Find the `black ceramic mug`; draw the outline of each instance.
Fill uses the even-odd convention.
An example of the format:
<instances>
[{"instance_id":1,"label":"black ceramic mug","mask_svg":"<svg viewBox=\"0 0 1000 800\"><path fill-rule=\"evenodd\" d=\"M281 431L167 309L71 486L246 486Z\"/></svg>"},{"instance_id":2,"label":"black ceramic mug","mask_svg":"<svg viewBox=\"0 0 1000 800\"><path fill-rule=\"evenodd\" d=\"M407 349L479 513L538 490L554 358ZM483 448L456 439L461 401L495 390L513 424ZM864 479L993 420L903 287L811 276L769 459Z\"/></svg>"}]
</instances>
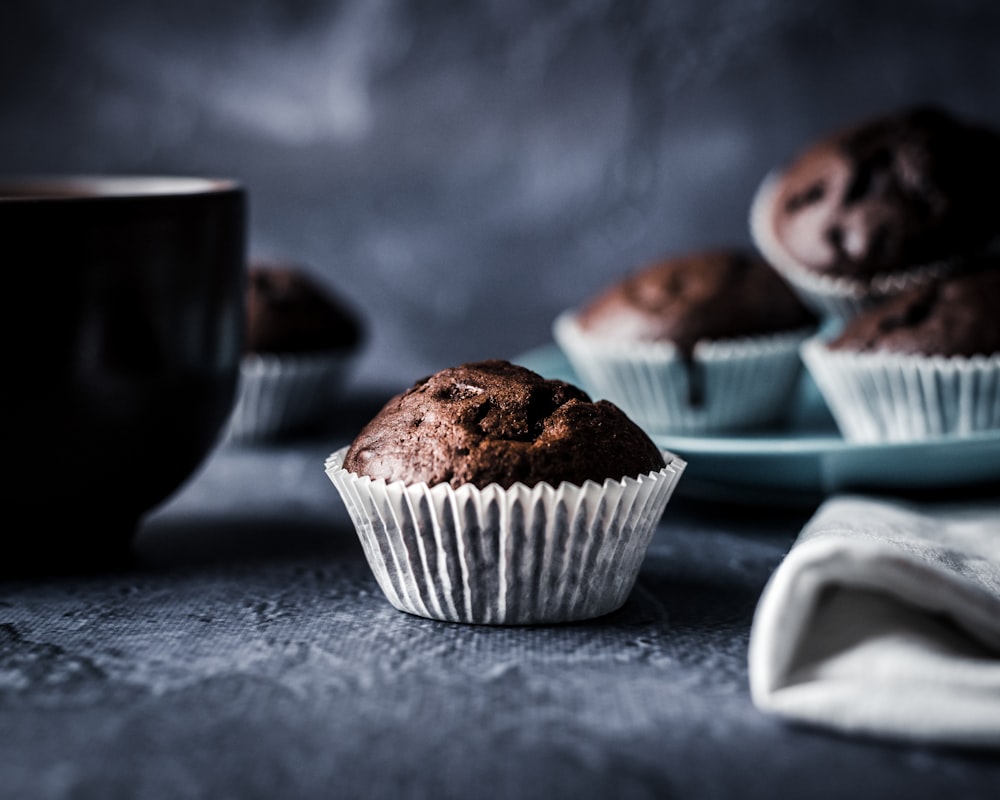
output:
<instances>
[{"instance_id":1,"label":"black ceramic mug","mask_svg":"<svg viewBox=\"0 0 1000 800\"><path fill-rule=\"evenodd\" d=\"M234 402L242 346L247 204L245 188L231 180L172 177L67 176L39 178L0 178L0 229L4 245L3 380L3 448L8 477L2 479L8 516L0 572L42 568L112 566L127 559L140 519L188 480L213 448Z\"/></svg>"}]
</instances>

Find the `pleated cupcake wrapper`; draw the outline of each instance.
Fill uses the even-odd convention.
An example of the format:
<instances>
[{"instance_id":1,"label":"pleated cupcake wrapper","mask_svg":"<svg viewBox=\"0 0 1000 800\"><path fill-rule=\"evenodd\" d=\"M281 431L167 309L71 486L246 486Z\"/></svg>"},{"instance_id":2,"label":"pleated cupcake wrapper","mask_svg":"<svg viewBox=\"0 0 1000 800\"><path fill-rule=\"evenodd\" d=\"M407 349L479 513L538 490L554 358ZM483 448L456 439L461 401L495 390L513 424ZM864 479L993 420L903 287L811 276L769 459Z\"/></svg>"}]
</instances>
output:
<instances>
[{"instance_id":1,"label":"pleated cupcake wrapper","mask_svg":"<svg viewBox=\"0 0 1000 800\"><path fill-rule=\"evenodd\" d=\"M657 342L625 343L588 335L578 326L573 312L563 312L553 325L553 336L591 396L612 401L650 434L693 434L760 427L783 417L802 370L798 346L811 334L812 330L732 340L698 343L694 352L695 379L701 381L700 402L691 403L691 366L681 358L673 344Z\"/></svg>"},{"instance_id":2,"label":"pleated cupcake wrapper","mask_svg":"<svg viewBox=\"0 0 1000 800\"><path fill-rule=\"evenodd\" d=\"M1000 355L967 358L830 351L820 337L813 337L802 345L802 357L845 439L857 442L918 441L936 437L969 435L981 431L1000 428Z\"/></svg>"},{"instance_id":3,"label":"pleated cupcake wrapper","mask_svg":"<svg viewBox=\"0 0 1000 800\"><path fill-rule=\"evenodd\" d=\"M668 465L657 473L596 483L526 486L518 483L506 490L495 484L487 487L391 483L356 475L341 468L346 446L329 456L324 469L341 496L358 533L367 560L387 600L399 610L431 619L465 623L521 625L577 621L604 615L619 608L631 593L650 540L686 464L674 454L663 453Z\"/></svg>"},{"instance_id":4,"label":"pleated cupcake wrapper","mask_svg":"<svg viewBox=\"0 0 1000 800\"><path fill-rule=\"evenodd\" d=\"M826 318L843 321L880 301L921 283L932 280L953 270L960 261L941 261L910 267L906 271L877 277L871 280L856 280L819 274L800 265L792 258L777 239L773 229L771 211L780 174L776 172L767 176L759 188L751 205L750 228L755 243L763 256L782 276L805 303Z\"/></svg>"},{"instance_id":5,"label":"pleated cupcake wrapper","mask_svg":"<svg viewBox=\"0 0 1000 800\"><path fill-rule=\"evenodd\" d=\"M247 355L242 359L236 400L228 424L226 435L229 440L237 442L262 441L299 430L319 422L330 413L330 402L336 398L345 383L351 361L350 354L324 353L304 355Z\"/></svg>"}]
</instances>

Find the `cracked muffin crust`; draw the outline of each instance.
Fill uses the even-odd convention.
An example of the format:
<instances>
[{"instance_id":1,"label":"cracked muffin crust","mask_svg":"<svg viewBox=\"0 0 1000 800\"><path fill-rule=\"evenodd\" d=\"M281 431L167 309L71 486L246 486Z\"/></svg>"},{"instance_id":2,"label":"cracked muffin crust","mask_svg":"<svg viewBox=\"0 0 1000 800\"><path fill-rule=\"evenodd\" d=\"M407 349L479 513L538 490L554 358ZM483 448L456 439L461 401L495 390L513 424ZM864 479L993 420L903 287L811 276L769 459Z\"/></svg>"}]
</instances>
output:
<instances>
[{"instance_id":1,"label":"cracked muffin crust","mask_svg":"<svg viewBox=\"0 0 1000 800\"><path fill-rule=\"evenodd\" d=\"M664 457L649 436L614 404L605 400L593 402L584 391L564 381L547 379L528 369L502 360L487 360L444 369L422 380L390 400L356 436L344 457L343 468L358 475L415 483L487 486L494 482L507 489L516 482L531 486L544 481L556 486L563 481L575 484L637 476L664 468Z\"/></svg>"}]
</instances>

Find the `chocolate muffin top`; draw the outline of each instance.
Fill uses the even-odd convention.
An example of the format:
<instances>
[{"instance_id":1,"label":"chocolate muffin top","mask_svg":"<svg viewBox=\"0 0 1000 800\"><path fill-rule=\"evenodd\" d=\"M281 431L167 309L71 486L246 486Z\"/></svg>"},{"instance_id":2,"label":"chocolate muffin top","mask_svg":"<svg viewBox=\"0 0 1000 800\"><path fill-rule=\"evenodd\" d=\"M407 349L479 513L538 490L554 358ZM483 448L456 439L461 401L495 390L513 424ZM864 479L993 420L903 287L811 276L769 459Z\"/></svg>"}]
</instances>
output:
<instances>
[{"instance_id":1,"label":"chocolate muffin top","mask_svg":"<svg viewBox=\"0 0 1000 800\"><path fill-rule=\"evenodd\" d=\"M1000 132L961 120L938 108L920 106L869 119L829 135L803 150L777 178L770 221L777 241L801 267L830 276L864 279L975 253L1000 235Z\"/></svg>"},{"instance_id":2,"label":"chocolate muffin top","mask_svg":"<svg viewBox=\"0 0 1000 800\"><path fill-rule=\"evenodd\" d=\"M299 265L271 262L256 262L249 265L246 295L246 322L244 352L261 354L291 354L354 349L360 342L363 331L360 319L346 304L312 278Z\"/></svg>"},{"instance_id":3,"label":"chocolate muffin top","mask_svg":"<svg viewBox=\"0 0 1000 800\"><path fill-rule=\"evenodd\" d=\"M723 340L815 327L817 319L770 265L754 254L737 249L717 249L667 258L633 272L584 305L577 314L577 322L584 331L628 341L669 341L674 343L683 357L690 358L697 343L702 340Z\"/></svg>"},{"instance_id":4,"label":"chocolate muffin top","mask_svg":"<svg viewBox=\"0 0 1000 800\"><path fill-rule=\"evenodd\" d=\"M989 258L976 263L977 268L953 274L913 288L877 306L860 313L846 323L839 335L828 344L831 350L955 356L989 355L1000 352L1000 325L996 319L1000 305L1000 258Z\"/></svg>"},{"instance_id":5,"label":"chocolate muffin top","mask_svg":"<svg viewBox=\"0 0 1000 800\"><path fill-rule=\"evenodd\" d=\"M494 482L507 489L517 481L532 486L543 481L557 487L563 480L579 485L589 479L601 483L608 478L636 477L663 468L664 458L652 440L615 405L607 401L593 402L584 391L566 382L547 379L528 369L500 359L449 367L421 380L391 400L358 434L345 455L343 467L352 473L410 484L425 481L430 485L448 483L455 487L470 483L482 488Z\"/></svg>"}]
</instances>

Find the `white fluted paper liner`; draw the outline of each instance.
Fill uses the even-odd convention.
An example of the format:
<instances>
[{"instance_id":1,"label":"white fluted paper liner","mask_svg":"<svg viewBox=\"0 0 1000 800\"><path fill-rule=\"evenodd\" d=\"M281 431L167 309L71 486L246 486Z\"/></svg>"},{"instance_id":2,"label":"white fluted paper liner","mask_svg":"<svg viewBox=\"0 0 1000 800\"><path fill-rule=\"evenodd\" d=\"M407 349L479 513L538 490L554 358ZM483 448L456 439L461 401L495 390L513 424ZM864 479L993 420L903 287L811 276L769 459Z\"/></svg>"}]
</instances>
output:
<instances>
[{"instance_id":1,"label":"white fluted paper liner","mask_svg":"<svg viewBox=\"0 0 1000 800\"><path fill-rule=\"evenodd\" d=\"M969 435L981 431L1000 428L1000 355L967 357L928 356L884 353L854 353L827 349L823 337L816 336L802 344L802 357L845 439L857 442L918 441L936 437Z\"/></svg>"},{"instance_id":2,"label":"white fluted paper liner","mask_svg":"<svg viewBox=\"0 0 1000 800\"><path fill-rule=\"evenodd\" d=\"M777 171L765 177L758 189L751 204L750 229L753 240L763 256L782 276L803 302L825 318L843 321L889 297L918 284L945 274L954 268L955 262L943 261L914 266L902 272L882 275L870 280L860 280L819 274L798 264L781 244L775 235L772 208L780 175Z\"/></svg>"},{"instance_id":3,"label":"white fluted paper liner","mask_svg":"<svg viewBox=\"0 0 1000 800\"><path fill-rule=\"evenodd\" d=\"M668 342L625 342L586 334L579 326L572 310L558 316L553 327L554 337L589 394L615 403L649 434L706 433L760 427L783 417L801 374L800 344L814 332L809 330L740 339L699 342L693 353L697 380L701 381L700 402L692 403L689 366L679 356L674 345Z\"/></svg>"},{"instance_id":4,"label":"white fluted paper liner","mask_svg":"<svg viewBox=\"0 0 1000 800\"><path fill-rule=\"evenodd\" d=\"M242 358L236 400L228 422L226 439L236 442L262 441L304 429L319 422L330 413L330 404L339 394L345 383L352 357L349 353L326 353L295 355L249 354Z\"/></svg>"},{"instance_id":5,"label":"white fluted paper liner","mask_svg":"<svg viewBox=\"0 0 1000 800\"><path fill-rule=\"evenodd\" d=\"M342 468L346 446L327 457L324 470L340 494L354 524L368 562L385 596L396 609L427 618L463 623L520 625L577 621L604 615L620 608L632 590L649 543L687 462L665 451L666 467L654 473L597 483L526 486L518 483L506 490L495 484L486 487L391 483L357 475Z\"/></svg>"}]
</instances>

